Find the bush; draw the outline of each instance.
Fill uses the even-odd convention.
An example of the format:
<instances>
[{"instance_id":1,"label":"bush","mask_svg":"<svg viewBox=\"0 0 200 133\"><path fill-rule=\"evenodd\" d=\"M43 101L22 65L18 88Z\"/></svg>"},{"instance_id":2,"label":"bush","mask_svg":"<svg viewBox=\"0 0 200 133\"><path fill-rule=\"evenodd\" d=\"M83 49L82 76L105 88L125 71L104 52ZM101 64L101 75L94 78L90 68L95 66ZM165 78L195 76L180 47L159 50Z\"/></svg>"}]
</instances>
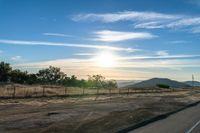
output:
<instances>
[{"instance_id":1,"label":"bush","mask_svg":"<svg viewBox=\"0 0 200 133\"><path fill-rule=\"evenodd\" d=\"M161 84L157 84L157 87L162 88L170 89L169 88L171 87L169 85Z\"/></svg>"}]
</instances>

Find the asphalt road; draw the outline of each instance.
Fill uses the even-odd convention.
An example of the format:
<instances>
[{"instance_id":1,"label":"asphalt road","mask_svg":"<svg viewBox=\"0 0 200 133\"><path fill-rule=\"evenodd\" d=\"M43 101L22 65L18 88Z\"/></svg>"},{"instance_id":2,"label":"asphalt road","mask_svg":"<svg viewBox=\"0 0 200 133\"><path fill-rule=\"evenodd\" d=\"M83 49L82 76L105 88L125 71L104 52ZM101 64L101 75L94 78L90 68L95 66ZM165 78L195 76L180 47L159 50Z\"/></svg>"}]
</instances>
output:
<instances>
[{"instance_id":1,"label":"asphalt road","mask_svg":"<svg viewBox=\"0 0 200 133\"><path fill-rule=\"evenodd\" d=\"M149 124L145 126L132 131L129 133L200 133L200 104L196 105L198 106L194 106L179 112L170 116L165 119L157 121L153 123Z\"/></svg>"}]
</instances>

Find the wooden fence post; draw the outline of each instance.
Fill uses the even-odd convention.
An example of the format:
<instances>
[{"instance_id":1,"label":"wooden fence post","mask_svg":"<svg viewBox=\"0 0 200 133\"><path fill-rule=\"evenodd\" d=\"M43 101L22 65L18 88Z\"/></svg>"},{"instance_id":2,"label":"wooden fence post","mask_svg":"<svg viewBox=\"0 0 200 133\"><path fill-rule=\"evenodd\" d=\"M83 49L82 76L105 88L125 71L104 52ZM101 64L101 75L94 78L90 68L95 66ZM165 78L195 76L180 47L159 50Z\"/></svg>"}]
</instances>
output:
<instances>
[{"instance_id":1,"label":"wooden fence post","mask_svg":"<svg viewBox=\"0 0 200 133\"><path fill-rule=\"evenodd\" d=\"M97 88L97 95L99 95L99 88Z\"/></svg>"},{"instance_id":2,"label":"wooden fence post","mask_svg":"<svg viewBox=\"0 0 200 133\"><path fill-rule=\"evenodd\" d=\"M41 96L45 96L45 87L43 85L43 95Z\"/></svg>"},{"instance_id":3,"label":"wooden fence post","mask_svg":"<svg viewBox=\"0 0 200 133\"><path fill-rule=\"evenodd\" d=\"M85 88L83 86L82 91L82 95L86 94L85 93Z\"/></svg>"},{"instance_id":4,"label":"wooden fence post","mask_svg":"<svg viewBox=\"0 0 200 133\"><path fill-rule=\"evenodd\" d=\"M95 101L96 101L99 95L99 87L97 87L97 89Z\"/></svg>"},{"instance_id":5,"label":"wooden fence post","mask_svg":"<svg viewBox=\"0 0 200 133\"><path fill-rule=\"evenodd\" d=\"M25 95L25 97L28 97L28 90L24 91L26 92Z\"/></svg>"},{"instance_id":6,"label":"wooden fence post","mask_svg":"<svg viewBox=\"0 0 200 133\"><path fill-rule=\"evenodd\" d=\"M16 88L14 84L13 86L13 98L15 98L16 94Z\"/></svg>"},{"instance_id":7,"label":"wooden fence post","mask_svg":"<svg viewBox=\"0 0 200 133\"><path fill-rule=\"evenodd\" d=\"M65 87L65 95L67 95L67 87Z\"/></svg>"},{"instance_id":8,"label":"wooden fence post","mask_svg":"<svg viewBox=\"0 0 200 133\"><path fill-rule=\"evenodd\" d=\"M128 91L127 95L129 95L129 89L128 87Z\"/></svg>"},{"instance_id":9,"label":"wooden fence post","mask_svg":"<svg viewBox=\"0 0 200 133\"><path fill-rule=\"evenodd\" d=\"M36 87L34 89L34 93L36 96L37 98L37 94Z\"/></svg>"}]
</instances>

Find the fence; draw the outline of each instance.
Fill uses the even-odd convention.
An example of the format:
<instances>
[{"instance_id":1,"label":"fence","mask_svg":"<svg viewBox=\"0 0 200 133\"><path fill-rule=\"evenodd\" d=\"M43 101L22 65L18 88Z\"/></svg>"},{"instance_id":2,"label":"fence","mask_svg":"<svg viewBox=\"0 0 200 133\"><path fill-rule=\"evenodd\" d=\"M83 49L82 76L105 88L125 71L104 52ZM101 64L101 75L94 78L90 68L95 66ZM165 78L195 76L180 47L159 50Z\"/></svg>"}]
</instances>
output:
<instances>
[{"instance_id":1,"label":"fence","mask_svg":"<svg viewBox=\"0 0 200 133\"><path fill-rule=\"evenodd\" d=\"M121 94L125 94L127 95L135 93L160 93L164 92L181 91L186 89L180 89L176 90L172 89L158 89L152 88L140 89L122 88L124 89L117 88L113 89L93 88L83 88L73 87L55 86L51 86L31 85L27 85L11 84L7 84L5 85L0 85L0 98L17 98L36 97L41 97L60 96L75 96L94 95L106 95Z\"/></svg>"}]
</instances>

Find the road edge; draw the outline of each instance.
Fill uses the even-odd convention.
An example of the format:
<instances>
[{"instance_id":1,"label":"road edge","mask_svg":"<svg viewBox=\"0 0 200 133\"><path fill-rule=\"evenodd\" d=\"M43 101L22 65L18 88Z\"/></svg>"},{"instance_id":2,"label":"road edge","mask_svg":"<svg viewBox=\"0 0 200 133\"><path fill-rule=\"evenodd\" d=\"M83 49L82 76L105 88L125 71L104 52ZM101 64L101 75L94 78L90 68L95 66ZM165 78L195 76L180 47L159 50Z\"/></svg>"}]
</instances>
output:
<instances>
[{"instance_id":1,"label":"road edge","mask_svg":"<svg viewBox=\"0 0 200 133\"><path fill-rule=\"evenodd\" d=\"M148 124L155 122L159 120L165 119L165 118L169 117L169 116L181 111L186 109L197 105L200 104L200 101L199 101L192 103L185 106L177 110L173 111L163 114L159 115L149 119L143 121L138 123L139 124L135 124L128 127L120 130L114 133L126 133L132 131L136 129L147 125Z\"/></svg>"}]
</instances>

